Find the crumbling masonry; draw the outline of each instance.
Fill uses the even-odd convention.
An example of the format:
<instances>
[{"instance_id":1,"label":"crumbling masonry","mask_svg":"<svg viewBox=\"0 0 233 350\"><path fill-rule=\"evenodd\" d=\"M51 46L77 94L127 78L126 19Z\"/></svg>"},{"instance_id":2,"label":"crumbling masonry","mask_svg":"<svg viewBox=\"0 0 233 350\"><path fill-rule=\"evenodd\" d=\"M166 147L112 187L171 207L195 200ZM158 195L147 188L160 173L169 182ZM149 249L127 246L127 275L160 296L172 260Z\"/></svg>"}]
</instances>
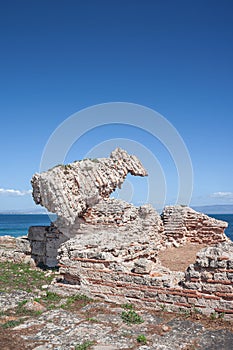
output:
<instances>
[{"instance_id":1,"label":"crumbling masonry","mask_svg":"<svg viewBox=\"0 0 233 350\"><path fill-rule=\"evenodd\" d=\"M138 208L126 202L109 198L111 193L122 184L128 173L140 176L147 176L146 171L139 160L125 151L118 148L110 154L110 158L88 159L70 164L65 166L61 165L41 174L35 174L32 180L33 196L36 203L45 206L48 210L57 214L59 218L49 227L30 227L28 236L31 246L31 254L36 263L51 266L59 265L62 279L55 287L97 296L120 303L128 301L157 309L163 305L172 310L179 308L198 308L202 313L223 312L228 315L233 314L233 244L224 233L227 223L211 218L188 207L180 206L165 207L161 216L149 205L144 205ZM177 247L191 242L195 244L205 244L209 246L199 252L195 263L189 266L186 271L174 272L163 266L158 259L158 252L172 246Z\"/></svg>"}]
</instances>

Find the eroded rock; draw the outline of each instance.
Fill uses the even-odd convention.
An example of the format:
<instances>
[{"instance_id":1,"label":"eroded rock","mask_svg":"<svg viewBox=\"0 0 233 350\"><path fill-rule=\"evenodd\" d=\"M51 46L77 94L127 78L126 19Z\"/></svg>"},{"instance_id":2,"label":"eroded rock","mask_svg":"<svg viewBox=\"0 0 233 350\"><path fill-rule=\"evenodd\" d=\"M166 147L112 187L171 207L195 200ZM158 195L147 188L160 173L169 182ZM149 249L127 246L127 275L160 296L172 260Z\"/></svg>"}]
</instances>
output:
<instances>
[{"instance_id":1,"label":"eroded rock","mask_svg":"<svg viewBox=\"0 0 233 350\"><path fill-rule=\"evenodd\" d=\"M99 202L102 198L108 198L113 191L123 183L128 173L137 176L146 176L147 173L138 158L133 155L129 155L125 150L118 148L112 152L109 158L87 159L66 165L59 165L47 171L40 174L35 174L32 179L33 193L33 197L36 204L40 204L52 212L63 218L69 224L73 224L78 216L81 216L88 208L93 206Z\"/></svg>"}]
</instances>

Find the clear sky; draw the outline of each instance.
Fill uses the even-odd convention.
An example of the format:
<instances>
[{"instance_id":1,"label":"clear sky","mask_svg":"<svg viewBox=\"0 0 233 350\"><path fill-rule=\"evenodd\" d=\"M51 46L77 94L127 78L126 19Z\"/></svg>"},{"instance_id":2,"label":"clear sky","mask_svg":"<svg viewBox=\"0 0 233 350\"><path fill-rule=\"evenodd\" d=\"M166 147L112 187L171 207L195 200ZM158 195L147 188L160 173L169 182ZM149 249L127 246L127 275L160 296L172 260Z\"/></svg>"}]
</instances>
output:
<instances>
[{"instance_id":1,"label":"clear sky","mask_svg":"<svg viewBox=\"0 0 233 350\"><path fill-rule=\"evenodd\" d=\"M0 2L0 107L1 125L0 150L1 160L0 183L0 210L33 208L30 192L30 180L34 172L38 171L43 150L50 135L64 120L77 111L96 104L117 101L136 103L154 109L165 117L177 130L182 137L189 151L193 163L194 183L192 205L207 204L233 203L233 163L232 159L233 139L233 2L229 0L198 0L192 1L154 0L100 0L96 1L56 0L13 1L9 0ZM130 129L125 126L105 126L92 131L81 138L74 146L67 157L68 161L82 158L94 145L110 138L125 138L129 136L152 151L159 160L167 182L167 203L172 203L176 192L177 182L174 166L167 152L161 144L143 131ZM140 196L141 190L136 201L144 200Z\"/></svg>"}]
</instances>

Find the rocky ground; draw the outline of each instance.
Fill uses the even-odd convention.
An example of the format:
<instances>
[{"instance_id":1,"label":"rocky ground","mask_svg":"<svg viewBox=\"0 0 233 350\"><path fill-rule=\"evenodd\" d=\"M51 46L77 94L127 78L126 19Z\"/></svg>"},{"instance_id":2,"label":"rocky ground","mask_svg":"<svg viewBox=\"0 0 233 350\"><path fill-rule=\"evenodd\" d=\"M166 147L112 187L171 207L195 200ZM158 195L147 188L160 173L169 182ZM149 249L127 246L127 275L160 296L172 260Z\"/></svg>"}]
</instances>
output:
<instances>
[{"instance_id":1,"label":"rocky ground","mask_svg":"<svg viewBox=\"0 0 233 350\"><path fill-rule=\"evenodd\" d=\"M231 322L226 320L224 315L213 314L209 317L201 315L194 309L176 314L167 312L161 304L161 310L156 312L144 309L140 309L135 305L130 304L118 305L98 300L93 300L84 295L57 294L53 280L59 276L58 271L44 271L26 264L7 262L0 262L0 342L2 350L11 349L34 349L41 350L45 349L102 350L128 349L135 350L170 349L174 350L178 349L191 350L195 349L206 350L232 349L233 337L233 327Z\"/></svg>"}]
</instances>

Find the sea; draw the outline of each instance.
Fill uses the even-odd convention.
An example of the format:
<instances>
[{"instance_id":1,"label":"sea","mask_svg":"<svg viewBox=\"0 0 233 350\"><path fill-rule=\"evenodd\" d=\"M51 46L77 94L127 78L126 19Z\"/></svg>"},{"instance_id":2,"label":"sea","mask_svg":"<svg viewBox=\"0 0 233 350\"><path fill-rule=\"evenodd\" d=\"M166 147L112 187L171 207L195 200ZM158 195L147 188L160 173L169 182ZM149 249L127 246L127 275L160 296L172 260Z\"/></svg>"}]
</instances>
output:
<instances>
[{"instance_id":1,"label":"sea","mask_svg":"<svg viewBox=\"0 0 233 350\"><path fill-rule=\"evenodd\" d=\"M49 226L51 222L55 220L56 219L56 215L52 214L49 215L45 214L0 214L0 236L4 236L6 235L14 237L20 237L26 235L27 235L29 227L32 226Z\"/></svg>"},{"instance_id":2,"label":"sea","mask_svg":"<svg viewBox=\"0 0 233 350\"><path fill-rule=\"evenodd\" d=\"M48 214L0 214L0 236L9 235L9 236L18 237L26 235L30 226L49 226L51 222L57 218L55 214L46 215ZM222 220L228 222L228 227L225 231L226 235L233 241L233 214L208 214L208 215L217 219Z\"/></svg>"}]
</instances>

